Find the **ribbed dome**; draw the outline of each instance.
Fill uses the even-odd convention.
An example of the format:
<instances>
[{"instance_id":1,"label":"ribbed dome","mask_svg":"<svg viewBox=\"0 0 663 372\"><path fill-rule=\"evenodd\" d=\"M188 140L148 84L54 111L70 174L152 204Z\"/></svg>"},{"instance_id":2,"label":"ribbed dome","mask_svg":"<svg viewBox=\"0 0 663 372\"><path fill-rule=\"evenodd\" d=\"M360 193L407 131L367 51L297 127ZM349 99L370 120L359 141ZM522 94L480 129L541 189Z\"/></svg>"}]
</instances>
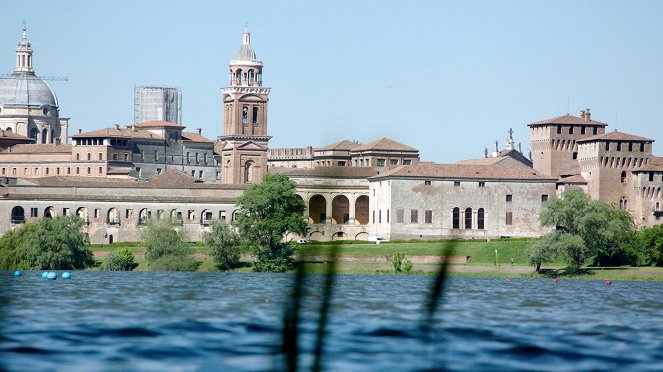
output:
<instances>
[{"instance_id":1,"label":"ribbed dome","mask_svg":"<svg viewBox=\"0 0 663 372\"><path fill-rule=\"evenodd\" d=\"M235 59L241 61L256 61L256 55L254 49L248 44L243 44L238 51Z\"/></svg>"},{"instance_id":2,"label":"ribbed dome","mask_svg":"<svg viewBox=\"0 0 663 372\"><path fill-rule=\"evenodd\" d=\"M14 73L8 78L4 79L0 79L0 105L7 106L24 106L39 107L43 105L49 105L54 107L58 107L57 99L55 94L48 84L33 73Z\"/></svg>"}]
</instances>

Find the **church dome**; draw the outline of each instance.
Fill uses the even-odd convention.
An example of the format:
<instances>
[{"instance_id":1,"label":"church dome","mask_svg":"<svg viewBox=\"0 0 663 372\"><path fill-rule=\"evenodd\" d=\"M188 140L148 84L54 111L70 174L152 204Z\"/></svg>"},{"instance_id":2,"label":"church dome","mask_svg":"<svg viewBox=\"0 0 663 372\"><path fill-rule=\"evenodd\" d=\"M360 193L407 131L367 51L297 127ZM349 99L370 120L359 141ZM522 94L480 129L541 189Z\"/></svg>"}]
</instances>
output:
<instances>
[{"instance_id":1,"label":"church dome","mask_svg":"<svg viewBox=\"0 0 663 372\"><path fill-rule=\"evenodd\" d=\"M58 107L57 97L49 85L33 73L14 73L7 78L0 79L0 105L7 106L12 106L39 107L45 105L49 105L54 107Z\"/></svg>"},{"instance_id":2,"label":"church dome","mask_svg":"<svg viewBox=\"0 0 663 372\"><path fill-rule=\"evenodd\" d=\"M256 59L256 55L254 49L248 44L243 44L238 51L235 59L239 61L255 61Z\"/></svg>"}]
</instances>

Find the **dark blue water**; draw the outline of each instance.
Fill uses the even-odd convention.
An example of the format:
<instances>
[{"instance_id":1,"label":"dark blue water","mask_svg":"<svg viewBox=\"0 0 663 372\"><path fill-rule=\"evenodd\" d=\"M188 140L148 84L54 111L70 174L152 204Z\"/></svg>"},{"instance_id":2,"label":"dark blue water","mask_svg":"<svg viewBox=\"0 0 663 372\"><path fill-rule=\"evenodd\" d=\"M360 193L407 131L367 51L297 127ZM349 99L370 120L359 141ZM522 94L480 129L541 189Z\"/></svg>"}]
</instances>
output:
<instances>
[{"instance_id":1,"label":"dark blue water","mask_svg":"<svg viewBox=\"0 0 663 372\"><path fill-rule=\"evenodd\" d=\"M515 279L510 282L500 278L454 277L449 279L443 305L436 317L431 341L424 340L419 330L422 311L433 278L422 276L341 275L337 277L323 362L326 370L417 370L432 369L471 370L663 370L663 283L618 281L609 286L600 281L571 280ZM3 301L0 347L0 369L17 370L259 370L282 369L281 344L281 323L294 278L291 274L220 273L74 272L72 280L49 281L41 278L39 272L27 272L20 278L13 278L10 272L0 272L0 295ZM311 362L315 329L323 276L307 276L302 331L300 365L307 370Z\"/></svg>"}]
</instances>

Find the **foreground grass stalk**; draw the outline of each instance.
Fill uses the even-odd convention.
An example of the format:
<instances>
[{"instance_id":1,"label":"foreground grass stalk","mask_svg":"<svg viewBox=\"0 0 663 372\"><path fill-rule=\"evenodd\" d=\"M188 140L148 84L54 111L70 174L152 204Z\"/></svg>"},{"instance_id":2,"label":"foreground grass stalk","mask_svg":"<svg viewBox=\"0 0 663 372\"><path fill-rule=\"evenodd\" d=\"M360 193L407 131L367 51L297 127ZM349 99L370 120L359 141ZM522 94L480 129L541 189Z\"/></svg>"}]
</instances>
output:
<instances>
[{"instance_id":1,"label":"foreground grass stalk","mask_svg":"<svg viewBox=\"0 0 663 372\"><path fill-rule=\"evenodd\" d=\"M326 326L331 302L333 294L333 287L336 275L336 262L338 249L334 246L329 257L323 292L322 302L320 308L320 317L318 321L318 325L316 342L314 354L314 360L312 370L316 372L321 370L322 366L322 361L324 342L326 335Z\"/></svg>"}]
</instances>

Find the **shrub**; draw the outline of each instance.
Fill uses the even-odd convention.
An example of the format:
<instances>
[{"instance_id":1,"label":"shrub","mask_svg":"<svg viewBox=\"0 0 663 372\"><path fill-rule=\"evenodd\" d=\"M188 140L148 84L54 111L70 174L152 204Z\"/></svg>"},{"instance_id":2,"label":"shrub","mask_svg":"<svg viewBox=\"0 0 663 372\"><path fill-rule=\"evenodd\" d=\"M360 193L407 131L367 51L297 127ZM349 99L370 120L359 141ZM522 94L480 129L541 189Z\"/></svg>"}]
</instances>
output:
<instances>
[{"instance_id":1,"label":"shrub","mask_svg":"<svg viewBox=\"0 0 663 372\"><path fill-rule=\"evenodd\" d=\"M178 256L188 256L192 253L192 249L186 241L184 233L176 230L166 221L152 221L142 232L142 236L146 249L146 258L150 263L158 259L163 256L171 255Z\"/></svg>"},{"instance_id":2,"label":"shrub","mask_svg":"<svg viewBox=\"0 0 663 372\"><path fill-rule=\"evenodd\" d=\"M154 260L149 263L149 269L152 271L196 271L201 263L201 262L196 260L189 256L174 255L170 254L168 255L164 255Z\"/></svg>"},{"instance_id":3,"label":"shrub","mask_svg":"<svg viewBox=\"0 0 663 372\"><path fill-rule=\"evenodd\" d=\"M127 248L124 248L116 252L111 252L106 259L103 266L103 269L109 271L132 271L139 265L134 262L134 257L132 251Z\"/></svg>"},{"instance_id":4,"label":"shrub","mask_svg":"<svg viewBox=\"0 0 663 372\"><path fill-rule=\"evenodd\" d=\"M392 259L392 263L396 272L398 273L403 272L408 272L412 270L412 265L411 261L406 258L404 254L403 254L399 251L398 251L393 255Z\"/></svg>"}]
</instances>

